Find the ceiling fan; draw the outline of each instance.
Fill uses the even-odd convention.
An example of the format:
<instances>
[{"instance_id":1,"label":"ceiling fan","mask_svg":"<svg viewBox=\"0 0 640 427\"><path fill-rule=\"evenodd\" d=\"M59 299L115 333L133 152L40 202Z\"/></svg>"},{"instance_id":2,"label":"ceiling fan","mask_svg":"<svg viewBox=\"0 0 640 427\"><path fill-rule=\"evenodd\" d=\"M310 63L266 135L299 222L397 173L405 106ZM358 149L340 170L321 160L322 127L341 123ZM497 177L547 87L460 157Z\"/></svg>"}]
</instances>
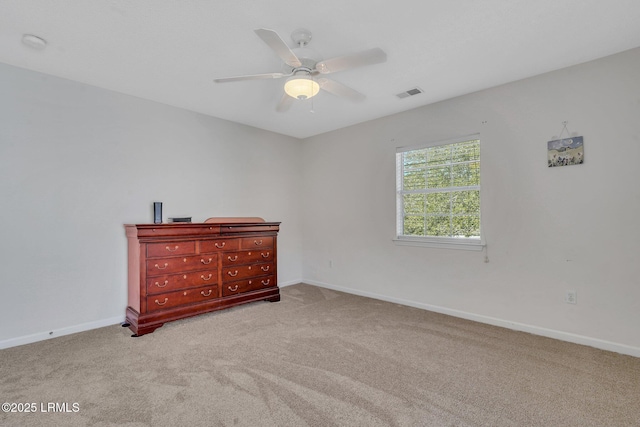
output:
<instances>
[{"instance_id":1,"label":"ceiling fan","mask_svg":"<svg viewBox=\"0 0 640 427\"><path fill-rule=\"evenodd\" d=\"M284 88L284 93L276 108L280 112L286 111L296 99L303 100L315 96L321 89L333 94L356 102L364 99L365 95L347 86L325 77L327 74L373 64L386 62L386 54L381 48L375 48L348 55L322 60L314 50L307 47L312 37L311 32L305 29L295 30L290 36L298 47L291 49L275 31L267 29L255 29L255 33L284 61L284 72L279 72L239 76L213 79L216 83L221 83L250 80L287 78Z\"/></svg>"}]
</instances>

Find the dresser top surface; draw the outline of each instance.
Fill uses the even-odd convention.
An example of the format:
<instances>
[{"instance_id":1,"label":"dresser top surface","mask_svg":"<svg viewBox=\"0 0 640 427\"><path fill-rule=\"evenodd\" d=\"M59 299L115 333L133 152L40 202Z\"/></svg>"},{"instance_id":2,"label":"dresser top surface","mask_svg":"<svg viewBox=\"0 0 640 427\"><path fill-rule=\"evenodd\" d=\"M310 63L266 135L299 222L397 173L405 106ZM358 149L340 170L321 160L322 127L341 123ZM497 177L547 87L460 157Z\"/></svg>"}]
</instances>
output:
<instances>
[{"instance_id":1,"label":"dresser top surface","mask_svg":"<svg viewBox=\"0 0 640 427\"><path fill-rule=\"evenodd\" d=\"M125 224L126 234L130 237L144 238L163 237L181 237L192 236L197 237L208 236L212 236L238 235L246 233L278 233L280 222L266 222L219 222L197 223L177 222L179 223L143 224Z\"/></svg>"},{"instance_id":2,"label":"dresser top surface","mask_svg":"<svg viewBox=\"0 0 640 427\"><path fill-rule=\"evenodd\" d=\"M244 226L269 226L282 224L279 222L268 222L264 221L262 222L204 222L200 223L192 222L160 223L127 224L123 224L127 227L148 228L156 228L160 227L169 228L183 228L200 227L223 226L233 227Z\"/></svg>"}]
</instances>

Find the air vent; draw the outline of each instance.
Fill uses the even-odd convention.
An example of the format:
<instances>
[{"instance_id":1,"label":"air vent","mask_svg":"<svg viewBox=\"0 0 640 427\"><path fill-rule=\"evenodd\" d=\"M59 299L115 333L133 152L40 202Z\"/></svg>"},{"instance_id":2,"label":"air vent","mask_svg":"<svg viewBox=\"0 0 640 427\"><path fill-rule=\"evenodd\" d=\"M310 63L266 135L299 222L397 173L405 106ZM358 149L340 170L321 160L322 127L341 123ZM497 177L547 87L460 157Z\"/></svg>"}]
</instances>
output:
<instances>
[{"instance_id":1,"label":"air vent","mask_svg":"<svg viewBox=\"0 0 640 427\"><path fill-rule=\"evenodd\" d=\"M416 87L403 92L396 95L396 96L401 99L416 95L423 93L423 90L417 87Z\"/></svg>"}]
</instances>

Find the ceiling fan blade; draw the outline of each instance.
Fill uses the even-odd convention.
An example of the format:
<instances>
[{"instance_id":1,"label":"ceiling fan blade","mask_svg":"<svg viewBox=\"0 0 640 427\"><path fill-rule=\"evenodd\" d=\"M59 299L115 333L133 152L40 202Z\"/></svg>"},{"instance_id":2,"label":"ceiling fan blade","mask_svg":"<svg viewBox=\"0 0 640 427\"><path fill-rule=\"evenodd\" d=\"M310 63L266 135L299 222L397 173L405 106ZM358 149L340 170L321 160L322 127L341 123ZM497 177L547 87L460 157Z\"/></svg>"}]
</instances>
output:
<instances>
[{"instance_id":1,"label":"ceiling fan blade","mask_svg":"<svg viewBox=\"0 0 640 427\"><path fill-rule=\"evenodd\" d=\"M385 62L387 57L385 52L379 48L375 48L353 54L337 57L322 61L316 64L316 69L322 74L326 74L368 65Z\"/></svg>"},{"instance_id":2,"label":"ceiling fan blade","mask_svg":"<svg viewBox=\"0 0 640 427\"><path fill-rule=\"evenodd\" d=\"M279 57L288 65L295 68L302 65L299 59L275 31L267 29L257 29L253 31L273 50L274 50Z\"/></svg>"},{"instance_id":3,"label":"ceiling fan blade","mask_svg":"<svg viewBox=\"0 0 640 427\"><path fill-rule=\"evenodd\" d=\"M283 95L281 99L276 107L276 111L281 112L283 112L288 111L295 100L294 98L285 93L283 93Z\"/></svg>"},{"instance_id":4,"label":"ceiling fan blade","mask_svg":"<svg viewBox=\"0 0 640 427\"><path fill-rule=\"evenodd\" d=\"M321 88L326 91L333 94L350 100L356 102L360 102L364 100L366 96L359 92L347 86L332 80L325 78L319 78L318 82Z\"/></svg>"},{"instance_id":5,"label":"ceiling fan blade","mask_svg":"<svg viewBox=\"0 0 640 427\"><path fill-rule=\"evenodd\" d=\"M251 80L270 79L275 79L287 77L291 76L293 74L275 73L267 73L263 74L259 74L251 75L239 76L224 78L220 78L214 79L214 82L220 83Z\"/></svg>"}]
</instances>

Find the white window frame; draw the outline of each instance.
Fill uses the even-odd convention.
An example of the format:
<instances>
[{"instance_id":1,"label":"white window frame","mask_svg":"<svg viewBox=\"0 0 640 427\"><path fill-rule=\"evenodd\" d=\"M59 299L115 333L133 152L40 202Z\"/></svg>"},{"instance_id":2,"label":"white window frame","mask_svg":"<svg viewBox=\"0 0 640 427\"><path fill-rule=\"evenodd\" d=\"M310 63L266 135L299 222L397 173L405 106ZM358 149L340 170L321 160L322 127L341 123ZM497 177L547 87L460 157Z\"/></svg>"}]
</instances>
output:
<instances>
[{"instance_id":1,"label":"white window frame","mask_svg":"<svg viewBox=\"0 0 640 427\"><path fill-rule=\"evenodd\" d=\"M437 146L442 146L474 140L480 140L480 134L473 134L462 137L403 147L397 147L396 152L396 237L393 239L396 245L417 246L439 248L469 250L481 251L485 246L481 216L480 217L480 238L452 237L426 236L411 236L403 235L404 225L404 208L403 197L408 191L403 190L403 180L404 172L402 155L406 152ZM482 206L482 196L481 185L467 187L455 187L456 190L480 190L480 206ZM482 171L482 162L480 167Z\"/></svg>"}]
</instances>

